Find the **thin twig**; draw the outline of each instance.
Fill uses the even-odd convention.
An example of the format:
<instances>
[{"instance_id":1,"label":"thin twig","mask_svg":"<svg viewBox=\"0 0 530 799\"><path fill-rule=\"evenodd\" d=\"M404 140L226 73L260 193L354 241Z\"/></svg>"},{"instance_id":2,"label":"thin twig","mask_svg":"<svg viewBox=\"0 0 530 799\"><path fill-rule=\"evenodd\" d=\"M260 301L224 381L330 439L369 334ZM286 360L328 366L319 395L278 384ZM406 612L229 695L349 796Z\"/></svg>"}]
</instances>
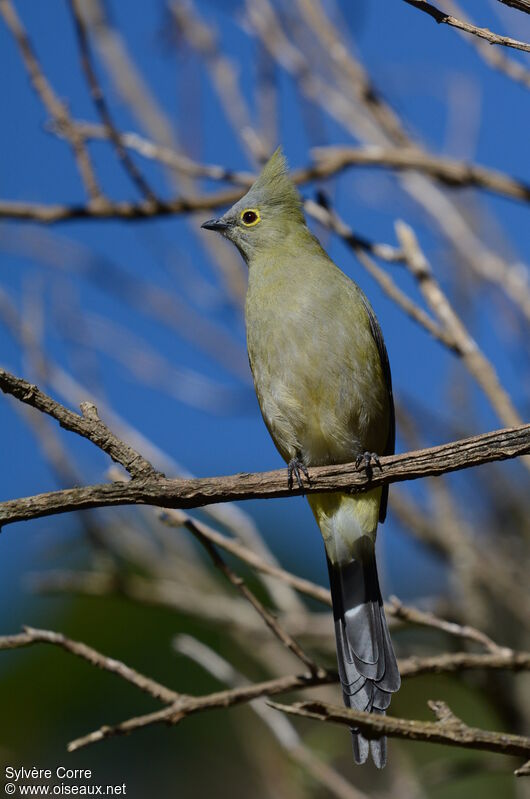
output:
<instances>
[{"instance_id":1,"label":"thin twig","mask_svg":"<svg viewBox=\"0 0 530 799\"><path fill-rule=\"evenodd\" d=\"M254 608L278 640L288 649L308 668L310 673L317 676L326 673L304 651L297 641L285 630L274 616L247 586L242 578L231 569L222 558L210 540L202 532L199 526L195 524L193 519L189 518L184 521L184 526L193 534L206 550L215 566Z\"/></svg>"},{"instance_id":2,"label":"thin twig","mask_svg":"<svg viewBox=\"0 0 530 799\"><path fill-rule=\"evenodd\" d=\"M447 334L452 338L454 347L458 352L467 368L484 392L503 423L511 426L521 424L522 419L513 404L509 396L501 384L493 366L481 351L454 310L435 277L429 264L420 247L413 230L403 222L399 221L396 224L396 233L405 254L405 263L411 273L415 278L426 301L443 326Z\"/></svg>"},{"instance_id":3,"label":"thin twig","mask_svg":"<svg viewBox=\"0 0 530 799\"><path fill-rule=\"evenodd\" d=\"M40 643L45 643L57 646L87 661L94 666L115 674L153 697L166 703L176 702L182 695L149 678L126 665L120 661L108 657L82 642L73 640L60 633L25 626L23 633L0 637L0 650L15 649L29 646Z\"/></svg>"},{"instance_id":4,"label":"thin twig","mask_svg":"<svg viewBox=\"0 0 530 799\"><path fill-rule=\"evenodd\" d=\"M530 88L530 70L514 58L506 56L504 52L498 48L491 47L488 42L476 37L468 36L465 32L461 32L462 38L475 48L484 61L511 79L521 84L527 88ZM444 0L443 6L455 16L465 22L473 24L465 12L455 0Z\"/></svg>"},{"instance_id":5,"label":"thin twig","mask_svg":"<svg viewBox=\"0 0 530 799\"><path fill-rule=\"evenodd\" d=\"M489 42L490 44L510 47L521 51L530 52L530 44L505 36L499 35L486 28L481 28L458 19L441 11L426 0L403 0L408 4L413 6L424 12L433 18L438 24L442 23L474 35Z\"/></svg>"},{"instance_id":6,"label":"thin twig","mask_svg":"<svg viewBox=\"0 0 530 799\"><path fill-rule=\"evenodd\" d=\"M399 668L402 677L414 677L426 674L454 673L469 670L493 670L526 671L530 670L530 652L517 652L509 649L505 651L482 653L470 653L466 652L452 653L446 653L429 657L411 657L399 660Z\"/></svg>"},{"instance_id":7,"label":"thin twig","mask_svg":"<svg viewBox=\"0 0 530 799\"><path fill-rule=\"evenodd\" d=\"M192 519L181 511L173 510L163 510L159 512L159 517L162 522L172 527L182 527L187 523L192 522L194 526L202 536L228 552L253 568L278 579L294 588L301 593L331 607L331 596L327 589L308 580L297 576L280 567L270 563L249 548L240 543L235 539L222 534L210 526L196 519Z\"/></svg>"},{"instance_id":8,"label":"thin twig","mask_svg":"<svg viewBox=\"0 0 530 799\"><path fill-rule=\"evenodd\" d=\"M159 723L177 724L189 715L208 710L227 707L248 702L260 697L274 695L338 682L338 675L334 672L321 670L318 675L291 675L198 697L183 697L167 707L155 712L131 718L119 724L111 726L106 725L70 743L67 750L72 751L113 736L127 733ZM452 655L443 655L441 663L438 669L433 666L431 658L423 660L418 658L414 663L405 660L397 662L401 671L411 678L426 673L482 668L503 669L530 669L530 653L518 653L521 659L505 658L490 654L479 656L473 656L466 653L456 653ZM360 713L361 719L372 719L374 715ZM407 724L406 720L392 719L397 723L403 722ZM384 717L376 716L379 720Z\"/></svg>"},{"instance_id":9,"label":"thin twig","mask_svg":"<svg viewBox=\"0 0 530 799\"><path fill-rule=\"evenodd\" d=\"M80 6L78 0L69 0L70 7L77 36L82 67L86 77L94 103L102 121L108 137L114 145L117 154L125 169L142 194L150 201L156 202L157 198L125 148L122 143L120 135L115 125L94 67L88 35Z\"/></svg>"},{"instance_id":10,"label":"thin twig","mask_svg":"<svg viewBox=\"0 0 530 799\"><path fill-rule=\"evenodd\" d=\"M283 712L317 720L353 726L358 729L368 738L377 738L383 735L412 740L419 740L467 748L527 757L530 750L530 738L501 732L493 732L470 727L453 714L444 702L428 702L438 720L434 722L428 722L397 718L363 712L319 702L312 701L287 705L271 702L270 705Z\"/></svg>"},{"instance_id":11,"label":"thin twig","mask_svg":"<svg viewBox=\"0 0 530 799\"><path fill-rule=\"evenodd\" d=\"M510 653L510 649L499 645L483 632L469 625L462 625L442 619L430 612L422 611L414 607L404 605L396 596L392 596L385 605L385 612L392 617L410 624L415 624L441 630L453 636L473 641L483 646L490 652L495 654L504 653Z\"/></svg>"},{"instance_id":12,"label":"thin twig","mask_svg":"<svg viewBox=\"0 0 530 799\"><path fill-rule=\"evenodd\" d=\"M404 254L402 250L385 245L368 243L359 238L334 210L314 201L306 201L305 206L307 212L321 223L338 234L354 252L361 263L367 271L376 281L387 296L392 300L412 319L443 345L454 351L455 347L453 338L400 288L389 274L375 263L368 255L368 251L378 257L391 262L403 262Z\"/></svg>"},{"instance_id":13,"label":"thin twig","mask_svg":"<svg viewBox=\"0 0 530 799\"><path fill-rule=\"evenodd\" d=\"M394 148L390 147L372 146L361 148L332 146L315 148L311 151L317 166L312 168L315 176L323 178L338 173L352 166L384 167L399 170L416 170L449 186L466 187L478 187L508 197L526 202L530 202L530 184L493 169L489 169L470 162L433 155L417 147Z\"/></svg>"},{"instance_id":14,"label":"thin twig","mask_svg":"<svg viewBox=\"0 0 530 799\"><path fill-rule=\"evenodd\" d=\"M159 144L136 132L120 132L120 140L123 146L137 153L146 159L153 160L187 176L191 178L205 178L216 181L222 181L248 188L255 179L256 175L251 172L233 170L221 165L200 163L170 147ZM78 120L75 123L78 130L85 140L108 140L110 135L104 125ZM63 135L62 131L56 124L49 127L51 132L59 136Z\"/></svg>"},{"instance_id":15,"label":"thin twig","mask_svg":"<svg viewBox=\"0 0 530 799\"><path fill-rule=\"evenodd\" d=\"M58 98L43 71L27 34L16 12L11 0L0 0L0 11L17 44L32 85L46 109L58 126L62 129L72 148L81 177L91 203L92 210L105 204L105 200L102 194L85 145L83 136L79 133L68 112L66 105Z\"/></svg>"},{"instance_id":16,"label":"thin twig","mask_svg":"<svg viewBox=\"0 0 530 799\"><path fill-rule=\"evenodd\" d=\"M98 416L97 409L93 403L87 402L82 403L81 407L82 415L77 414L54 400L35 386L20 378L14 376L0 368L0 390L13 396L20 401L50 416L59 422L60 426L89 440L106 453L116 462L120 464L134 477L143 477L156 474L152 465L131 447L114 435Z\"/></svg>"},{"instance_id":17,"label":"thin twig","mask_svg":"<svg viewBox=\"0 0 530 799\"><path fill-rule=\"evenodd\" d=\"M171 2L168 7L179 34L189 46L195 50L202 58L225 113L236 135L240 137L244 145L250 152L253 158L259 162L263 160L269 155L261 137L252 125L250 113L245 97L238 84L237 68L219 46L217 33L209 20L201 19L190 0L186 2Z\"/></svg>"}]
</instances>

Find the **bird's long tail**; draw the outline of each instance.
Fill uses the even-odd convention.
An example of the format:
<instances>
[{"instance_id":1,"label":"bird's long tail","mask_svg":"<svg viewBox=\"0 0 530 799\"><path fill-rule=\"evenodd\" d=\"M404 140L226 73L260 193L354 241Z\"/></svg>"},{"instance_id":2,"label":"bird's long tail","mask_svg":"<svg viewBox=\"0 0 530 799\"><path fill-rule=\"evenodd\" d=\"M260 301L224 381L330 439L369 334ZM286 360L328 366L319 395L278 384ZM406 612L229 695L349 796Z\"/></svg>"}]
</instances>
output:
<instances>
[{"instance_id":1,"label":"bird's long tail","mask_svg":"<svg viewBox=\"0 0 530 799\"><path fill-rule=\"evenodd\" d=\"M400 688L400 676L385 616L377 572L374 543L367 535L356 541L355 556L348 564L333 565L328 557L328 565L335 626L338 666L345 705L354 709L384 714L390 703L391 694ZM354 759L359 764L366 762L370 750L376 767L381 768L386 764L386 738L367 740L358 729L352 728Z\"/></svg>"}]
</instances>

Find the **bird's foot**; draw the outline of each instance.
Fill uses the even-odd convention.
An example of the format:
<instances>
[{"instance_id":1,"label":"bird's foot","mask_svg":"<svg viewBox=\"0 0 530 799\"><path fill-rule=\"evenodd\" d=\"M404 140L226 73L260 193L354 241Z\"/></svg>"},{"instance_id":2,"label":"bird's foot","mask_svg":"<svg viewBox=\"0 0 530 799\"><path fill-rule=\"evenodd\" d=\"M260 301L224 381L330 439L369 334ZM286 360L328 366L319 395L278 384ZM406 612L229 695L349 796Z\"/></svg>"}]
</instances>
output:
<instances>
[{"instance_id":1,"label":"bird's foot","mask_svg":"<svg viewBox=\"0 0 530 799\"><path fill-rule=\"evenodd\" d=\"M304 463L297 458L292 458L288 464L287 470L288 474L288 485L289 489L293 489L293 475L295 476L299 488L303 490L303 483L301 473L301 471L306 478L309 485L311 481L310 480L309 473Z\"/></svg>"},{"instance_id":2,"label":"bird's foot","mask_svg":"<svg viewBox=\"0 0 530 799\"><path fill-rule=\"evenodd\" d=\"M371 478L373 471L373 463L382 471L382 466L379 457L376 453L371 453L367 451L362 454L357 455L355 462L355 467L358 471L361 467L364 469L368 478Z\"/></svg>"}]
</instances>

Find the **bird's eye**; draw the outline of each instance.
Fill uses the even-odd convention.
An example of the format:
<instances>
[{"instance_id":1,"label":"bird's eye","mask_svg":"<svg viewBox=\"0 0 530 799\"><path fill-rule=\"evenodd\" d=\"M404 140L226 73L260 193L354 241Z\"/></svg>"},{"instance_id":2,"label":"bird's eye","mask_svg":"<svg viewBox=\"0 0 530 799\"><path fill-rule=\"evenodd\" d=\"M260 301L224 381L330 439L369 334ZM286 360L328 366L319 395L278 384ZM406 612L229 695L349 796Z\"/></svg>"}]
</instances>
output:
<instances>
[{"instance_id":1,"label":"bird's eye","mask_svg":"<svg viewBox=\"0 0 530 799\"><path fill-rule=\"evenodd\" d=\"M245 226L249 227L256 225L260 221L260 217L259 213L257 209L247 209L242 212L241 216L241 220Z\"/></svg>"}]
</instances>

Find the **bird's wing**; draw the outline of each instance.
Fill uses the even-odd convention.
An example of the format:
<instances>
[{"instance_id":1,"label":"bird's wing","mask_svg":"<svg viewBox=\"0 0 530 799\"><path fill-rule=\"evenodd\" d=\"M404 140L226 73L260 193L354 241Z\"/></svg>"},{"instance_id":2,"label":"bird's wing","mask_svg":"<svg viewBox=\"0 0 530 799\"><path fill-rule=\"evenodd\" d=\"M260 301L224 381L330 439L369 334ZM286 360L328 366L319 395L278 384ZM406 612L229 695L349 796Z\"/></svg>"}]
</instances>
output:
<instances>
[{"instance_id":1,"label":"bird's wing","mask_svg":"<svg viewBox=\"0 0 530 799\"><path fill-rule=\"evenodd\" d=\"M391 372L389 360L382 332L375 314L370 304L361 290L360 295L368 315L371 331L378 350L382 369L388 393L390 416L389 432L385 449L383 455L392 455L395 451L395 413L393 397ZM383 486L380 506L379 517L380 522L384 522L386 515L388 499L388 483Z\"/></svg>"}]
</instances>

